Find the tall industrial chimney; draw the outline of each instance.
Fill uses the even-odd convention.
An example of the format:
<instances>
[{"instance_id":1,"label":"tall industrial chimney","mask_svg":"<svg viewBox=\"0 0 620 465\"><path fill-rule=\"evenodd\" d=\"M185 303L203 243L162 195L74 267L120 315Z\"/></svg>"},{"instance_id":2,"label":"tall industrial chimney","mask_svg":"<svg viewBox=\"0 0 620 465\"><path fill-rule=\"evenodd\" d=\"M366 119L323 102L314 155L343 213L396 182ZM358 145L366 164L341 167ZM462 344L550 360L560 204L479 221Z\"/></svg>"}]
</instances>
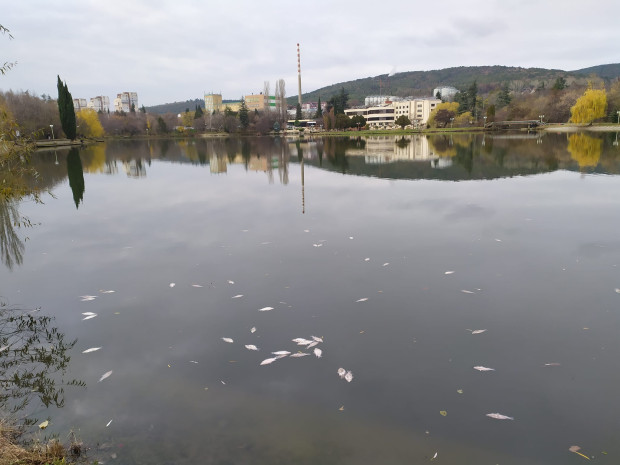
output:
<instances>
[{"instance_id":1,"label":"tall industrial chimney","mask_svg":"<svg viewBox=\"0 0 620 465\"><path fill-rule=\"evenodd\" d=\"M301 78L300 55L300 46L298 42L297 45L297 50L298 70L298 102L301 107L302 101Z\"/></svg>"}]
</instances>

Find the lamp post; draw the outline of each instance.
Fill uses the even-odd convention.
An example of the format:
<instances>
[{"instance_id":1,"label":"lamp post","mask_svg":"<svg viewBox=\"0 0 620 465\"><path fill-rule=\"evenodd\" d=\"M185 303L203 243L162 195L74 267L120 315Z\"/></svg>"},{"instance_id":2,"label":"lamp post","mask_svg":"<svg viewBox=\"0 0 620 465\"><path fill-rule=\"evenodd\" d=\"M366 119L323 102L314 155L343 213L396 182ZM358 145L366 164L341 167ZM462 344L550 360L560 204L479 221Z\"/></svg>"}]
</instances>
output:
<instances>
[{"instance_id":1,"label":"lamp post","mask_svg":"<svg viewBox=\"0 0 620 465\"><path fill-rule=\"evenodd\" d=\"M52 139L54 140L53 124L48 125L50 126L52 135Z\"/></svg>"},{"instance_id":2,"label":"lamp post","mask_svg":"<svg viewBox=\"0 0 620 465\"><path fill-rule=\"evenodd\" d=\"M617 110L618 118L618 124L620 124L620 109L618 112Z\"/></svg>"},{"instance_id":3,"label":"lamp post","mask_svg":"<svg viewBox=\"0 0 620 465\"><path fill-rule=\"evenodd\" d=\"M483 117L484 121L484 126L486 129L486 126L487 116L485 116Z\"/></svg>"},{"instance_id":4,"label":"lamp post","mask_svg":"<svg viewBox=\"0 0 620 465\"><path fill-rule=\"evenodd\" d=\"M545 121L543 121L545 115L539 115L540 122L541 124Z\"/></svg>"},{"instance_id":5,"label":"lamp post","mask_svg":"<svg viewBox=\"0 0 620 465\"><path fill-rule=\"evenodd\" d=\"M453 128L453 124L454 118L452 118L454 117L450 118L451 126L451 128Z\"/></svg>"}]
</instances>

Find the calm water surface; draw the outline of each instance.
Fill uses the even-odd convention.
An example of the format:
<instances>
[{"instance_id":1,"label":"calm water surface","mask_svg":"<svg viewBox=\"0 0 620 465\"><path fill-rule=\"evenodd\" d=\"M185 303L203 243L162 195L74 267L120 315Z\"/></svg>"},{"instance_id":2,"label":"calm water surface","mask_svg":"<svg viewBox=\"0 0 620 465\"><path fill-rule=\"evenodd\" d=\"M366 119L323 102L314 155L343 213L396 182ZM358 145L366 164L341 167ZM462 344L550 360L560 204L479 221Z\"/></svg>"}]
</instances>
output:
<instances>
[{"instance_id":1,"label":"calm water surface","mask_svg":"<svg viewBox=\"0 0 620 465\"><path fill-rule=\"evenodd\" d=\"M91 456L109 464L405 464L434 462L446 464L568 464L586 460L568 450L574 444L599 463L619 463L620 319L620 158L616 135L483 136L346 139L250 139L110 142L76 151L39 152L34 162L51 194L42 205L24 201L17 209L38 225L14 231L20 240L3 243L0 295L13 305L42 309L69 338L77 338L68 374L85 381L87 388L67 388L65 408L31 411L38 418L52 417L48 431L64 436L72 427L91 449ZM269 365L259 365L277 350L312 352L290 340L322 336L322 357L282 358ZM350 383L337 376L340 366L354 373ZM515 420L492 419L487 413L501 413ZM97 317L83 321L82 312L95 312ZM473 366L492 367L496 371L478 372Z\"/></svg>"}]
</instances>

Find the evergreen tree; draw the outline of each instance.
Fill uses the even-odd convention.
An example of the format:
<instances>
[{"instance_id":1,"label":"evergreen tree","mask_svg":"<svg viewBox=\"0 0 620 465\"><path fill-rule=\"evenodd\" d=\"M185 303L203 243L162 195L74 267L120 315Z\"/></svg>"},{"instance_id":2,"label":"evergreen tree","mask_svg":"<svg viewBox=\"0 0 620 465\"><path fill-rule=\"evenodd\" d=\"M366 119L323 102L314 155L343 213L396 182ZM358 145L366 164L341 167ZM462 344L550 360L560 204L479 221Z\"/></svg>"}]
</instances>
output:
<instances>
[{"instance_id":1,"label":"evergreen tree","mask_svg":"<svg viewBox=\"0 0 620 465\"><path fill-rule=\"evenodd\" d=\"M239 120L241 125L243 129L246 129L249 125L249 112L244 98L242 98L241 101L241 105L239 111Z\"/></svg>"},{"instance_id":2,"label":"evergreen tree","mask_svg":"<svg viewBox=\"0 0 620 465\"><path fill-rule=\"evenodd\" d=\"M194 119L197 119L203 116L204 114L200 105L196 105L195 116L194 114Z\"/></svg>"},{"instance_id":3,"label":"evergreen tree","mask_svg":"<svg viewBox=\"0 0 620 465\"><path fill-rule=\"evenodd\" d=\"M130 111L131 113L135 113L136 112L135 107L135 103L132 103L131 106Z\"/></svg>"},{"instance_id":4,"label":"evergreen tree","mask_svg":"<svg viewBox=\"0 0 620 465\"><path fill-rule=\"evenodd\" d=\"M143 104L140 109L140 113L141 112L145 114L146 112L146 110Z\"/></svg>"},{"instance_id":5,"label":"evergreen tree","mask_svg":"<svg viewBox=\"0 0 620 465\"><path fill-rule=\"evenodd\" d=\"M317 110L314 116L315 119L322 118L322 106L320 97L319 95L317 106Z\"/></svg>"},{"instance_id":6,"label":"evergreen tree","mask_svg":"<svg viewBox=\"0 0 620 465\"><path fill-rule=\"evenodd\" d=\"M508 84L504 84L497 98L497 105L500 109L501 108L506 106L511 102L512 98L509 93Z\"/></svg>"},{"instance_id":7,"label":"evergreen tree","mask_svg":"<svg viewBox=\"0 0 620 465\"><path fill-rule=\"evenodd\" d=\"M62 129L67 137L73 141L76 137L76 119L72 96L65 82L64 85L59 76L57 76L58 80L57 82L58 96L58 105Z\"/></svg>"},{"instance_id":8,"label":"evergreen tree","mask_svg":"<svg viewBox=\"0 0 620 465\"><path fill-rule=\"evenodd\" d=\"M344 109L348 108L348 104L349 94L342 87L340 93L333 96L328 102L329 106L334 109L334 115L340 114L344 114Z\"/></svg>"},{"instance_id":9,"label":"evergreen tree","mask_svg":"<svg viewBox=\"0 0 620 465\"><path fill-rule=\"evenodd\" d=\"M475 80L470 86L467 92L467 107L466 111L471 112L474 117L476 116L477 98L478 86Z\"/></svg>"},{"instance_id":10,"label":"evergreen tree","mask_svg":"<svg viewBox=\"0 0 620 465\"><path fill-rule=\"evenodd\" d=\"M563 77L558 77L555 82L552 88L554 90L562 90L566 88L567 86L566 79Z\"/></svg>"}]
</instances>

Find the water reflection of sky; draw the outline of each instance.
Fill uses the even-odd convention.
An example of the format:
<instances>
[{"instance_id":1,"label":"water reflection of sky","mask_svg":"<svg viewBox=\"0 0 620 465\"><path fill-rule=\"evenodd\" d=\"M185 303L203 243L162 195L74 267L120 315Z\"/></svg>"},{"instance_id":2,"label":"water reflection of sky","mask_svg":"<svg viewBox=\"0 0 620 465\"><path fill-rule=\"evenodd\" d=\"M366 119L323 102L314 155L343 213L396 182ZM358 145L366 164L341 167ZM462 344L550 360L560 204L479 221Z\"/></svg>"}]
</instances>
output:
<instances>
[{"instance_id":1,"label":"water reflection of sky","mask_svg":"<svg viewBox=\"0 0 620 465\"><path fill-rule=\"evenodd\" d=\"M265 171L246 171L244 163L228 163L226 174L212 174L206 165L174 163L153 158L144 178L84 173L84 197L77 210L67 181L58 183L44 205L22 204L19 210L42 224L29 230L23 266L0 270L0 293L13 303L46 309L69 336L78 338L70 374L87 381L88 389L70 391L65 410L50 412L57 432L78 427L87 441L109 443L101 458L115 452L122 463L356 463L419 463L437 454L443 463L565 463L576 458L567 449L575 443L604 463L614 463L620 452L614 437L619 425L613 406L620 376L613 368L620 352L618 302L620 253L617 178L562 170L534 176L452 183L429 180L408 181L349 176L305 164L305 211L302 215L300 165L288 166L288 184L266 182ZM292 337L324 336L323 358L282 359L266 367L258 364L273 350L297 350ZM335 374L340 365L355 372L350 385ZM514 421L497 421L484 416L493 411L516 417ZM496 372L478 373L473 365L495 367ZM97 312L97 318L81 321L85 311ZM98 295L93 302L79 302L84 294ZM99 384L96 380L109 369L114 374ZM82 349L101 346L101 351L82 355ZM246 351L243 344L257 344L259 352ZM221 336L234 338L234 344L223 343ZM467 329L488 329L474 336ZM274 311L257 312L270 305Z\"/></svg>"}]
</instances>

